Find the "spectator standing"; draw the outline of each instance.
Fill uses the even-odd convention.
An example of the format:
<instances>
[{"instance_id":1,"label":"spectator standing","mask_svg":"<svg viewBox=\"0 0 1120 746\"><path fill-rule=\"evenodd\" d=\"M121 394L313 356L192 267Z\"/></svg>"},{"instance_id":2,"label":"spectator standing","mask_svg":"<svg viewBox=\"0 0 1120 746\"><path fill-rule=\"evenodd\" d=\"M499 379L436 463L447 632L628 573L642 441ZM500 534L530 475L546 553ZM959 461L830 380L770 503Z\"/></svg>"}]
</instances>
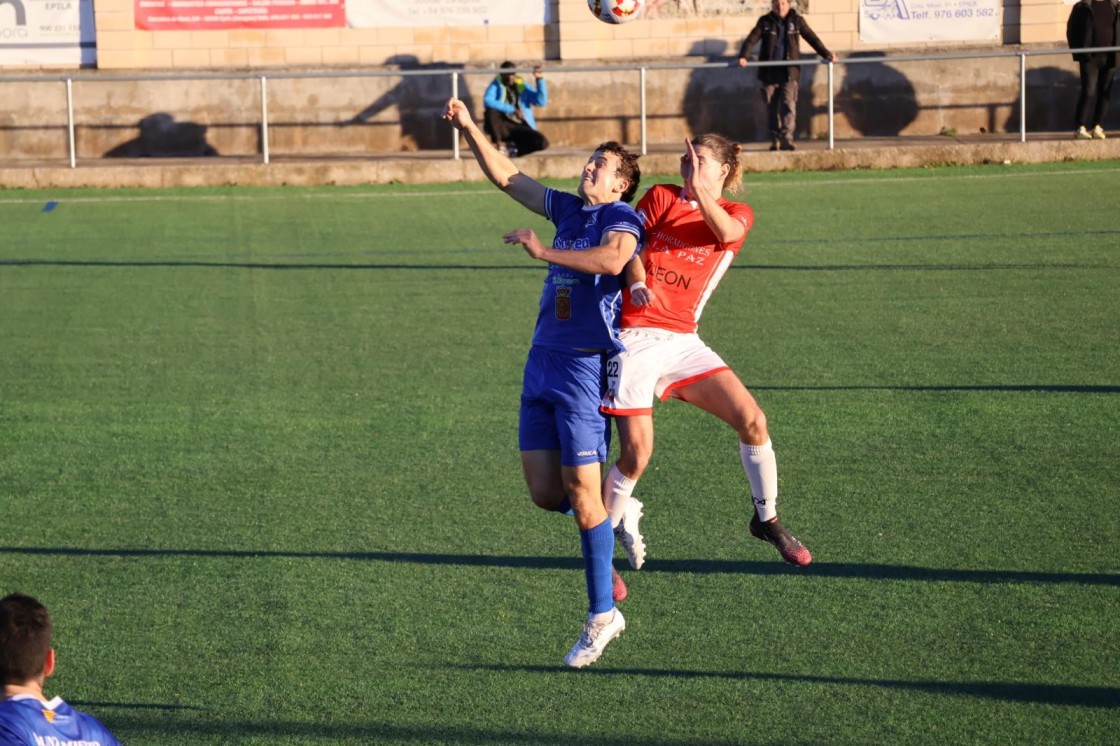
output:
<instances>
[{"instance_id":1,"label":"spectator standing","mask_svg":"<svg viewBox=\"0 0 1120 746\"><path fill-rule=\"evenodd\" d=\"M772 0L771 12L761 17L740 47L738 63L741 68L748 65L750 51L761 42L757 61L800 60L800 42L803 37L821 57L833 63L837 57L826 48L801 15L790 7L790 0ZM793 139L796 123L796 112L800 71L800 65L785 66L764 66L759 69L759 79L762 84L762 97L767 109L771 141L770 150L795 150Z\"/></svg>"},{"instance_id":2,"label":"spectator standing","mask_svg":"<svg viewBox=\"0 0 1120 746\"><path fill-rule=\"evenodd\" d=\"M533 68L533 84L529 83L512 71L515 66L512 61L504 61L500 67L503 71L488 86L484 95L484 128L491 140L503 154L515 157L546 149L549 145L547 138L538 130L532 107L544 107L548 101L546 81L539 66Z\"/></svg>"},{"instance_id":3,"label":"spectator standing","mask_svg":"<svg viewBox=\"0 0 1120 746\"><path fill-rule=\"evenodd\" d=\"M1087 53L1076 50L1117 46L1120 42L1120 9L1116 0L1081 0L1072 8L1067 24L1067 40L1080 69L1080 91L1075 111L1076 139L1105 139L1106 135L1102 127L1107 111L1114 76L1120 57L1118 51Z\"/></svg>"},{"instance_id":4,"label":"spectator standing","mask_svg":"<svg viewBox=\"0 0 1120 746\"><path fill-rule=\"evenodd\" d=\"M0 675L4 689L4 697L0 705L0 743L11 746L78 743L88 746L120 746L118 740L95 718L72 707L59 697L48 700L43 691L45 679L55 670L55 652L51 646L52 623L46 607L34 598L21 594L11 594L0 600Z\"/></svg>"}]
</instances>

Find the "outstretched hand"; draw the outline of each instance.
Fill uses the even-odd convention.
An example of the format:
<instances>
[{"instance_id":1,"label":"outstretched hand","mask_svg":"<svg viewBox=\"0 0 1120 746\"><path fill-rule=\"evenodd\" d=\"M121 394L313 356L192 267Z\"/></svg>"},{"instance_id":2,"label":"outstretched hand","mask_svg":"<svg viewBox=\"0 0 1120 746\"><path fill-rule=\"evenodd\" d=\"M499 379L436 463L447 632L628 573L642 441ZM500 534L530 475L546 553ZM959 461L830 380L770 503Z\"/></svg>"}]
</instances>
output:
<instances>
[{"instance_id":1,"label":"outstretched hand","mask_svg":"<svg viewBox=\"0 0 1120 746\"><path fill-rule=\"evenodd\" d=\"M456 129L461 130L470 125L473 121L468 108L462 100L455 98L450 98L441 117L452 124Z\"/></svg>"},{"instance_id":2,"label":"outstretched hand","mask_svg":"<svg viewBox=\"0 0 1120 746\"><path fill-rule=\"evenodd\" d=\"M545 248L533 230L529 229L517 229L508 233L503 236L503 242L507 244L520 244L529 256L535 259L543 259Z\"/></svg>"}]
</instances>

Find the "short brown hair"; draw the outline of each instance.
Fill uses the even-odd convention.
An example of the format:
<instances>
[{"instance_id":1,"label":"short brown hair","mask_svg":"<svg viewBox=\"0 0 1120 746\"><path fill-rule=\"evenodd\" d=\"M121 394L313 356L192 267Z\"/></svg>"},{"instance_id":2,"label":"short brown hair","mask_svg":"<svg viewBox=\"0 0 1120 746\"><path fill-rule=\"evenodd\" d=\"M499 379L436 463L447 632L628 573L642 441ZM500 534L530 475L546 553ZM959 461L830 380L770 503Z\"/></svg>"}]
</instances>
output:
<instances>
[{"instance_id":1,"label":"short brown hair","mask_svg":"<svg viewBox=\"0 0 1120 746\"><path fill-rule=\"evenodd\" d=\"M739 157L742 149L740 145L718 134L710 133L694 137L691 141L692 147L704 146L710 149L721 164L727 164L730 168L723 185L724 190L734 194L739 192L742 181L742 166Z\"/></svg>"},{"instance_id":2,"label":"short brown hair","mask_svg":"<svg viewBox=\"0 0 1120 746\"><path fill-rule=\"evenodd\" d=\"M630 202L639 187L641 172L638 162L640 155L631 153L621 144L616 141L609 141L599 144L594 151L614 154L620 158L620 166L616 174L628 181L628 188L621 198L625 202Z\"/></svg>"},{"instance_id":3,"label":"short brown hair","mask_svg":"<svg viewBox=\"0 0 1120 746\"><path fill-rule=\"evenodd\" d=\"M49 614L45 606L34 598L23 594L13 593L0 600L0 680L4 684L21 684L33 680L44 672L50 649L53 629Z\"/></svg>"}]
</instances>

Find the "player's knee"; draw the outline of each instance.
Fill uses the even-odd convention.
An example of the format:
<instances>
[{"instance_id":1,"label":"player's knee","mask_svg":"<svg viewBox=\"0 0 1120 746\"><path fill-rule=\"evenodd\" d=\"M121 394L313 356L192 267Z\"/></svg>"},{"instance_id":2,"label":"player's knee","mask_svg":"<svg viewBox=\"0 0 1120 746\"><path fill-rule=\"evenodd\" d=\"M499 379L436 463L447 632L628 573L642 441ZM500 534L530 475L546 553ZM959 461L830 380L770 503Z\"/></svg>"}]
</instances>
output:
<instances>
[{"instance_id":1,"label":"player's knee","mask_svg":"<svg viewBox=\"0 0 1120 746\"><path fill-rule=\"evenodd\" d=\"M621 449L618 464L620 470L626 477L637 480L641 477L648 465L652 454L652 448L637 444L631 444Z\"/></svg>"},{"instance_id":2,"label":"player's knee","mask_svg":"<svg viewBox=\"0 0 1120 746\"><path fill-rule=\"evenodd\" d=\"M530 485L530 497L534 505L542 509L549 511L554 511L558 509L563 502L565 497L564 493L553 488L534 489L533 485Z\"/></svg>"},{"instance_id":3,"label":"player's knee","mask_svg":"<svg viewBox=\"0 0 1120 746\"><path fill-rule=\"evenodd\" d=\"M742 442L754 444L763 444L769 437L766 416L761 408L755 405L744 412L737 424L736 429Z\"/></svg>"}]
</instances>

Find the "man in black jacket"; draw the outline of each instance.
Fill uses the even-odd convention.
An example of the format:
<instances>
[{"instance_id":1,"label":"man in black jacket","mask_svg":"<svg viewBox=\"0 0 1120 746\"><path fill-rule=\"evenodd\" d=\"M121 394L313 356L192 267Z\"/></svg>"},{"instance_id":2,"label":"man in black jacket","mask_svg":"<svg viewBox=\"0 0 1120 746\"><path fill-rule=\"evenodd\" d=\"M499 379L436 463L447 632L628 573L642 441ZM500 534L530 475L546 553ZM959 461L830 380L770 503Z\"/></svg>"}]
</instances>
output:
<instances>
[{"instance_id":1,"label":"man in black jacket","mask_svg":"<svg viewBox=\"0 0 1120 746\"><path fill-rule=\"evenodd\" d=\"M758 61L787 60L800 60L800 41L803 37L821 57L831 62L836 61L836 56L826 48L801 15L790 8L790 0L772 0L771 12L761 17L740 47L738 63L741 68L747 65L750 50L761 41ZM787 66L763 66L759 71L763 99L767 107L771 141L770 150L796 150L792 140L795 127L800 65Z\"/></svg>"},{"instance_id":2,"label":"man in black jacket","mask_svg":"<svg viewBox=\"0 0 1120 746\"><path fill-rule=\"evenodd\" d=\"M1115 71L1120 58L1119 52L1078 53L1078 49L1110 47L1120 44L1120 11L1116 0L1082 0L1073 7L1067 23L1067 40L1080 69L1080 92L1075 113L1077 129L1074 136L1078 139L1104 139L1106 135L1102 127L1107 109ZM1095 105L1092 118L1089 117L1089 108L1095 97Z\"/></svg>"}]
</instances>

